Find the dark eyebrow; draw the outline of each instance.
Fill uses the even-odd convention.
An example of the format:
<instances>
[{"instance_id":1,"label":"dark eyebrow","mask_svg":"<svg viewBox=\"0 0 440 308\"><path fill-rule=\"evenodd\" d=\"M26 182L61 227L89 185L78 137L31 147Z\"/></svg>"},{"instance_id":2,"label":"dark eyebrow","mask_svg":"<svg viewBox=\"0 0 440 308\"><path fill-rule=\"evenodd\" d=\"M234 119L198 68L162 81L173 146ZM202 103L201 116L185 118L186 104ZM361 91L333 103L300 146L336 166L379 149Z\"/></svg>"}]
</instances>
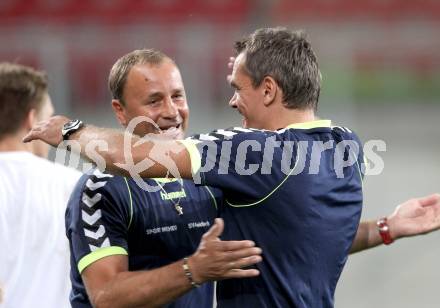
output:
<instances>
[{"instance_id":1,"label":"dark eyebrow","mask_svg":"<svg viewBox=\"0 0 440 308\"><path fill-rule=\"evenodd\" d=\"M231 87L237 90L239 89L238 85L233 81L231 81L229 82Z\"/></svg>"}]
</instances>

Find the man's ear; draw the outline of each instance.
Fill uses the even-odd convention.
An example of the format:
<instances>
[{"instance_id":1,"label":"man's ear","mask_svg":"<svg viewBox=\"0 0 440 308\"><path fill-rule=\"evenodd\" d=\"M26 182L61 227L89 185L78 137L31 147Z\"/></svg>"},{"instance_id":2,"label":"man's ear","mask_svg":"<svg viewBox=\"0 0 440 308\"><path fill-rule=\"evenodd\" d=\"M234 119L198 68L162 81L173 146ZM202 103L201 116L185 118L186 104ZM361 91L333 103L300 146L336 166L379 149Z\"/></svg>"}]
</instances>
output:
<instances>
[{"instance_id":1,"label":"man's ear","mask_svg":"<svg viewBox=\"0 0 440 308\"><path fill-rule=\"evenodd\" d=\"M277 95L278 90L278 86L276 81L270 76L265 76L262 82L262 83L264 94L263 92L264 97L263 102L266 107L270 105L274 102Z\"/></svg>"},{"instance_id":2,"label":"man's ear","mask_svg":"<svg viewBox=\"0 0 440 308\"><path fill-rule=\"evenodd\" d=\"M120 101L121 100L113 99L112 100L111 104L115 115L118 121L122 126L126 126L127 124L126 116L125 115L125 108Z\"/></svg>"},{"instance_id":3,"label":"man's ear","mask_svg":"<svg viewBox=\"0 0 440 308\"><path fill-rule=\"evenodd\" d=\"M36 109L32 108L28 113L24 121L23 126L26 131L30 131L33 126L38 122L37 111Z\"/></svg>"}]
</instances>

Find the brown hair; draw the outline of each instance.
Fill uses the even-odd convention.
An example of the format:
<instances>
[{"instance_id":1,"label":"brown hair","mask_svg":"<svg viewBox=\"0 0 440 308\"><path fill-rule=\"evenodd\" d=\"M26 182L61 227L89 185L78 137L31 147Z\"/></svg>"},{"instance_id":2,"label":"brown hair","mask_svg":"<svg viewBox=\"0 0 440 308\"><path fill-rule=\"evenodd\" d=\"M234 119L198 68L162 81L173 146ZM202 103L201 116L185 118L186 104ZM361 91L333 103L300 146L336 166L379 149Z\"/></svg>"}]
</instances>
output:
<instances>
[{"instance_id":1,"label":"brown hair","mask_svg":"<svg viewBox=\"0 0 440 308\"><path fill-rule=\"evenodd\" d=\"M108 85L113 99L117 99L123 104L125 104L123 100L123 93L128 74L133 66L140 64L152 64L156 65L162 63L164 59L170 59L169 57L160 51L153 49L143 49L139 50L135 50L119 58L113 66L110 72L108 80Z\"/></svg>"},{"instance_id":2,"label":"brown hair","mask_svg":"<svg viewBox=\"0 0 440 308\"><path fill-rule=\"evenodd\" d=\"M42 104L43 98L47 91L48 83L46 73L32 69L33 68L17 64L4 62L0 64L0 139L7 135L12 134L17 132L31 109L40 109Z\"/></svg>"}]
</instances>

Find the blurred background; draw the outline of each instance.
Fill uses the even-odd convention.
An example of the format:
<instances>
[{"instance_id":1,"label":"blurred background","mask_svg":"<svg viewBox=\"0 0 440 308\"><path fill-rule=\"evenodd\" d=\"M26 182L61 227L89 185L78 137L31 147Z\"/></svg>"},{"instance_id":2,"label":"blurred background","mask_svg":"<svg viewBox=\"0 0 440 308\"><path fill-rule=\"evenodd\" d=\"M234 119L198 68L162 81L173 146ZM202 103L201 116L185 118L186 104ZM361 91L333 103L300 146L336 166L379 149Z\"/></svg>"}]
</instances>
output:
<instances>
[{"instance_id":1,"label":"blurred background","mask_svg":"<svg viewBox=\"0 0 440 308\"><path fill-rule=\"evenodd\" d=\"M347 126L358 132L363 141L378 139L386 141L386 152L379 152L386 166L381 174L366 177L363 219L372 219L389 214L397 204L411 197L425 195L440 189L440 0L366 0L362 1L340 0L275 1L227 0L90 0L0 0L0 61L11 61L36 67L47 71L50 79L50 91L57 113L63 113L101 126L118 127L110 108L110 97L107 87L108 72L117 58L134 49L152 47L165 51L180 66L191 110L190 134L240 124L240 117L226 106L232 92L226 81L228 57L232 55L234 41L258 28L277 25L306 30L318 57L323 77L323 86L319 110L319 117L332 119L335 124ZM351 256L343 273L336 292L336 308L378 307L423 308L439 307L438 287L440 279L440 231L423 237L402 240L388 247L383 247Z\"/></svg>"}]
</instances>

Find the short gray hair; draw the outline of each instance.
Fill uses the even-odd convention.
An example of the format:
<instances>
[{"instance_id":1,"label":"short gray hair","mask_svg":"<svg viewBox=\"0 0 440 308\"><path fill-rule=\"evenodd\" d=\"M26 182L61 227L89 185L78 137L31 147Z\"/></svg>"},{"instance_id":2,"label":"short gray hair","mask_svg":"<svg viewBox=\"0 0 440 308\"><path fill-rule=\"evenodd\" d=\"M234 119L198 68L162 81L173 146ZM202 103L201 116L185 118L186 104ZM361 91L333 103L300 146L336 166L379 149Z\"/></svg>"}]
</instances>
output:
<instances>
[{"instance_id":1,"label":"short gray hair","mask_svg":"<svg viewBox=\"0 0 440 308\"><path fill-rule=\"evenodd\" d=\"M244 53L245 57L245 68L246 72L250 77L254 87L258 87L266 76L271 76L277 83L283 93L283 102L287 108L298 109L316 109L319 99L321 84L321 75L318 67L317 58L312 49L311 45L303 31L292 31L281 27L276 28L269 28L259 29L250 35L235 43L235 49L238 54Z\"/></svg>"}]
</instances>

